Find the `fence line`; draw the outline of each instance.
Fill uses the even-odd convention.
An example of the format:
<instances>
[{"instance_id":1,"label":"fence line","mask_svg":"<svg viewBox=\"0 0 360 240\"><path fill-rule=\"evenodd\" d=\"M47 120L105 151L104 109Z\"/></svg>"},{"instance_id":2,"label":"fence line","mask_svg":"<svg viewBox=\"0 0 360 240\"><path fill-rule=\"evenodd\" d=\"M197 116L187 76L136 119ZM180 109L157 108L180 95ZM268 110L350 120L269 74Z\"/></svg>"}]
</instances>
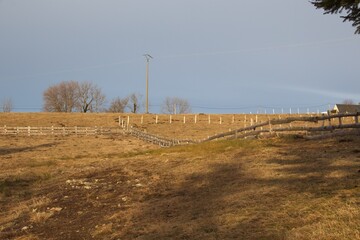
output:
<instances>
[{"instance_id":1,"label":"fence line","mask_svg":"<svg viewBox=\"0 0 360 240\"><path fill-rule=\"evenodd\" d=\"M143 131L137 129L133 127L132 127L128 129L127 128L126 133L131 135L144 141L148 142L153 143L162 147L168 147L178 145L183 145L192 143L196 143L196 141L190 140L186 140L170 139L152 134L147 133Z\"/></svg>"},{"instance_id":2,"label":"fence line","mask_svg":"<svg viewBox=\"0 0 360 240\"><path fill-rule=\"evenodd\" d=\"M44 135L101 135L116 134L123 133L124 130L117 127L76 127L78 126L72 127L53 127L55 126L47 127L29 127L31 126L23 127L14 127L2 126L0 129L0 135L25 135L29 136Z\"/></svg>"},{"instance_id":3,"label":"fence line","mask_svg":"<svg viewBox=\"0 0 360 240\"><path fill-rule=\"evenodd\" d=\"M258 119L256 119L255 125L252 118L250 126L247 126L212 136L200 141L194 140L185 140L171 139L147 133L143 131L136 129L136 127L130 125L128 116L127 123L119 118L119 124L122 123L121 127L53 127L10 127L6 126L0 127L0 135L26 135L30 136L43 135L96 135L119 134L128 134L142 140L156 144L163 147L196 143L205 142L223 138L245 138L249 136L256 136L265 133L270 133L270 134L282 132L283 133L298 132L307 133L328 132L335 133L336 130L353 129L360 129L359 118L360 112L356 113L352 113L332 115L296 117L273 119L268 118L268 121L257 123ZM317 123L322 121L322 126L310 127L306 124L310 122ZM343 118L352 118L354 122L345 124L344 123ZM292 126L293 122L299 122L303 125ZM334 124L333 119L338 119L338 124ZM220 123L223 121L220 117ZM326 126L326 121L329 124Z\"/></svg>"},{"instance_id":4,"label":"fence line","mask_svg":"<svg viewBox=\"0 0 360 240\"><path fill-rule=\"evenodd\" d=\"M206 139L203 141L209 141L226 137L231 137L238 138L250 136L255 136L264 133L289 132L313 132L334 131L338 129L355 129L360 128L359 119L360 112L356 113L351 113L332 115L327 115L312 117L292 117L284 119L274 119L264 122L246 127L223 133L217 134ZM301 126L295 127L291 125L294 122L302 122L306 124L308 122L318 123L319 121L323 121L323 125L320 127L306 127ZM343 118L347 118L349 117L353 117L355 123L347 124L343 124ZM333 119L339 119L339 125L332 125L331 120ZM328 120L329 124L328 126L325 126L325 121ZM289 127L283 127L282 124L289 124ZM276 128L277 125L280 125L280 127ZM265 130L264 127L268 127ZM259 128L261 130L255 130Z\"/></svg>"},{"instance_id":5,"label":"fence line","mask_svg":"<svg viewBox=\"0 0 360 240\"><path fill-rule=\"evenodd\" d=\"M128 127L135 124L160 124L165 123L172 124L176 123L185 124L202 124L200 123L217 124L221 125L224 124L233 124L244 123L246 127L246 125L252 125L256 123L269 116L268 114L204 114L164 114L160 115L156 114L142 115L120 115L119 117L114 119L120 127ZM277 116L281 119L281 116L292 116L296 114L275 114L272 116ZM319 114L314 113L312 114L308 113L306 114L300 114L300 116L304 115L309 116L318 116Z\"/></svg>"},{"instance_id":6,"label":"fence line","mask_svg":"<svg viewBox=\"0 0 360 240\"><path fill-rule=\"evenodd\" d=\"M307 133L324 132L326 131L331 132L341 129L360 129L360 125L358 119L360 113L351 113L349 114L327 115L311 117L293 117L282 119L269 119L268 121L242 128L214 135L203 140L183 140L171 139L147 133L144 131L139 130L134 127L124 128L125 132L126 133L145 141L153 143L163 147L168 147L172 146L189 144L205 142L227 137L230 138L245 138L249 136L256 136L265 133L269 133L271 134L281 132L289 133L292 132L303 132ZM347 124L343 124L342 118L353 117L355 123ZM308 122L318 123L319 121L323 121L323 125L319 127L307 127ZM292 126L292 122L302 122L306 126ZM339 119L339 125L332 125L331 119ZM325 127L325 121L328 119L329 125ZM289 125L284 127L287 123ZM312 137L316 139L316 136Z\"/></svg>"}]
</instances>

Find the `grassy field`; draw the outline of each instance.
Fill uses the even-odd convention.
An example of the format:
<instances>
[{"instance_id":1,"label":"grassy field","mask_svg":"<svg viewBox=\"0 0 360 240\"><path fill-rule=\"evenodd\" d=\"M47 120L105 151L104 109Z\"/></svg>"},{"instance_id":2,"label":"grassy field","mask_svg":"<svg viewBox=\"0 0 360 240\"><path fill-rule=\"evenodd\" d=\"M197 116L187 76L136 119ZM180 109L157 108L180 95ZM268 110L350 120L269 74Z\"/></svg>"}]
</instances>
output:
<instances>
[{"instance_id":1,"label":"grassy field","mask_svg":"<svg viewBox=\"0 0 360 240\"><path fill-rule=\"evenodd\" d=\"M150 133L172 139L202 140L214 135L225 132L250 126L259 123L268 121L270 119L284 119L289 117L310 116L318 116L309 114L267 114L225 114L221 115L213 114L212 115L204 114L168 115L162 114L158 115L152 114L121 114L99 113L92 114L72 113L0 113L0 127L25 127L29 126L34 127L72 127L76 126L81 127L123 127L132 126ZM336 126L339 122L338 119L333 119L330 124L329 121L313 123L295 122L291 126L314 127L318 127L331 124ZM342 123L354 123L353 118L343 118Z\"/></svg>"},{"instance_id":2,"label":"grassy field","mask_svg":"<svg viewBox=\"0 0 360 240\"><path fill-rule=\"evenodd\" d=\"M124 135L108 136L32 136L0 136L0 239L299 239L360 239L360 137L354 136L312 141L290 137L254 140L217 141L194 145L161 148ZM11 126L50 126L46 123L72 126L116 126L118 115L106 114L15 114L0 114L0 124ZM200 138L234 126L229 115L222 124L207 124L205 115L203 124L181 124L181 118L174 124L167 124L164 116L163 123L153 124L154 117L141 123L134 123L150 132L154 131L163 135L181 134L183 138L195 135Z\"/></svg>"}]
</instances>

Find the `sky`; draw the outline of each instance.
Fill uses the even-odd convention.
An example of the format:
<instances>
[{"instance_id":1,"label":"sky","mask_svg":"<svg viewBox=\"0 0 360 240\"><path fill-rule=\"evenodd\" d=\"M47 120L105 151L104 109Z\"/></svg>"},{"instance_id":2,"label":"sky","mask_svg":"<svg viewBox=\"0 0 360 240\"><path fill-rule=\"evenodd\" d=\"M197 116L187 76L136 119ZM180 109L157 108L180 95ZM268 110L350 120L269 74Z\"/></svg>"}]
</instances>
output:
<instances>
[{"instance_id":1,"label":"sky","mask_svg":"<svg viewBox=\"0 0 360 240\"><path fill-rule=\"evenodd\" d=\"M335 104L349 99L360 103L360 69L359 65L360 47L360 35L356 35L350 23L343 23L339 15L325 15L306 0L260 0L256 1L234 0L43 0L0 0L0 102L10 98L15 112L37 112L43 109L43 92L49 87L64 81L89 81L100 87L107 98L107 107L115 97L124 97L133 93L140 94L145 101L146 83L146 62L143 54L152 55L149 70L149 111L158 114L166 97L179 97L188 101L194 113L219 113L290 112L324 111Z\"/></svg>"}]
</instances>

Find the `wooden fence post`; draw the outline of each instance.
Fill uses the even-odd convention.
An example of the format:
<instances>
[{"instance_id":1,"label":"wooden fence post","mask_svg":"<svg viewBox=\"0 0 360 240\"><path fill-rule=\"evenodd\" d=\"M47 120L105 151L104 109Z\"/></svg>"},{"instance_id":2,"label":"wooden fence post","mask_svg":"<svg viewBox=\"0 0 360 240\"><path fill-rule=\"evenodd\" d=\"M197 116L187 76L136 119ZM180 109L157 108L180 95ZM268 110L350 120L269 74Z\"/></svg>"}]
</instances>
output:
<instances>
[{"instance_id":1,"label":"wooden fence post","mask_svg":"<svg viewBox=\"0 0 360 240\"><path fill-rule=\"evenodd\" d=\"M184 114L183 118L183 122L185 125L186 121L186 116Z\"/></svg>"},{"instance_id":2,"label":"wooden fence post","mask_svg":"<svg viewBox=\"0 0 360 240\"><path fill-rule=\"evenodd\" d=\"M141 124L143 124L143 120L144 116L142 114L141 119Z\"/></svg>"},{"instance_id":3,"label":"wooden fence post","mask_svg":"<svg viewBox=\"0 0 360 240\"><path fill-rule=\"evenodd\" d=\"M220 126L222 123L222 118L221 115L219 120Z\"/></svg>"},{"instance_id":4,"label":"wooden fence post","mask_svg":"<svg viewBox=\"0 0 360 240\"><path fill-rule=\"evenodd\" d=\"M156 115L155 123L157 124L158 122L158 115Z\"/></svg>"},{"instance_id":5,"label":"wooden fence post","mask_svg":"<svg viewBox=\"0 0 360 240\"><path fill-rule=\"evenodd\" d=\"M211 124L211 118L209 114L208 117L208 123Z\"/></svg>"},{"instance_id":6,"label":"wooden fence post","mask_svg":"<svg viewBox=\"0 0 360 240\"><path fill-rule=\"evenodd\" d=\"M170 115L169 120L170 125L172 122L172 115Z\"/></svg>"},{"instance_id":7,"label":"wooden fence post","mask_svg":"<svg viewBox=\"0 0 360 240\"><path fill-rule=\"evenodd\" d=\"M31 134L31 128L32 127L28 126L28 136L32 135Z\"/></svg>"},{"instance_id":8,"label":"wooden fence post","mask_svg":"<svg viewBox=\"0 0 360 240\"><path fill-rule=\"evenodd\" d=\"M235 116L233 114L232 119L232 124L236 123L235 122Z\"/></svg>"},{"instance_id":9,"label":"wooden fence post","mask_svg":"<svg viewBox=\"0 0 360 240\"><path fill-rule=\"evenodd\" d=\"M281 115L280 116L279 114L278 119L281 120ZM280 124L280 128L282 128L282 124Z\"/></svg>"}]
</instances>

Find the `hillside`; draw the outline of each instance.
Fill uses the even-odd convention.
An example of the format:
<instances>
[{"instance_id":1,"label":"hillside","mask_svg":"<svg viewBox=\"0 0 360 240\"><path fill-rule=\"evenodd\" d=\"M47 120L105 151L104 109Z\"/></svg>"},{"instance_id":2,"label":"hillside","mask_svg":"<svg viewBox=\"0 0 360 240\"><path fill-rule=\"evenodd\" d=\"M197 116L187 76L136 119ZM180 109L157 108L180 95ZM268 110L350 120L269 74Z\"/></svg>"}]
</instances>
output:
<instances>
[{"instance_id":1,"label":"hillside","mask_svg":"<svg viewBox=\"0 0 360 240\"><path fill-rule=\"evenodd\" d=\"M0 215L0 239L360 239L360 138L356 136L336 138L318 141L311 141L289 137L254 140L233 140L209 142L195 145L161 148L124 135L103 136L0 136L0 201L2 208ZM0 114L1 125L11 119L15 125L44 124L48 122L79 125L91 124L116 126L118 115L94 115L32 114ZM173 131L174 124L149 123L141 127L148 129L159 126L158 131ZM203 124L209 127L206 133L219 131L223 124ZM188 136L186 131L191 127L184 127L182 136ZM185 125L175 121L177 127Z\"/></svg>"},{"instance_id":2,"label":"hillside","mask_svg":"<svg viewBox=\"0 0 360 240\"><path fill-rule=\"evenodd\" d=\"M147 132L172 139L182 139L201 140L213 135L245 127L259 123L268 121L270 119L283 119L296 116L315 116L317 115L279 114L225 114L221 115L217 114L187 114L183 115L147 114L132 114L94 113L0 113L0 126L15 127L24 127L28 126L35 127L72 127L76 126L81 127L134 127ZM322 122L308 124L313 127L322 126Z\"/></svg>"}]
</instances>

